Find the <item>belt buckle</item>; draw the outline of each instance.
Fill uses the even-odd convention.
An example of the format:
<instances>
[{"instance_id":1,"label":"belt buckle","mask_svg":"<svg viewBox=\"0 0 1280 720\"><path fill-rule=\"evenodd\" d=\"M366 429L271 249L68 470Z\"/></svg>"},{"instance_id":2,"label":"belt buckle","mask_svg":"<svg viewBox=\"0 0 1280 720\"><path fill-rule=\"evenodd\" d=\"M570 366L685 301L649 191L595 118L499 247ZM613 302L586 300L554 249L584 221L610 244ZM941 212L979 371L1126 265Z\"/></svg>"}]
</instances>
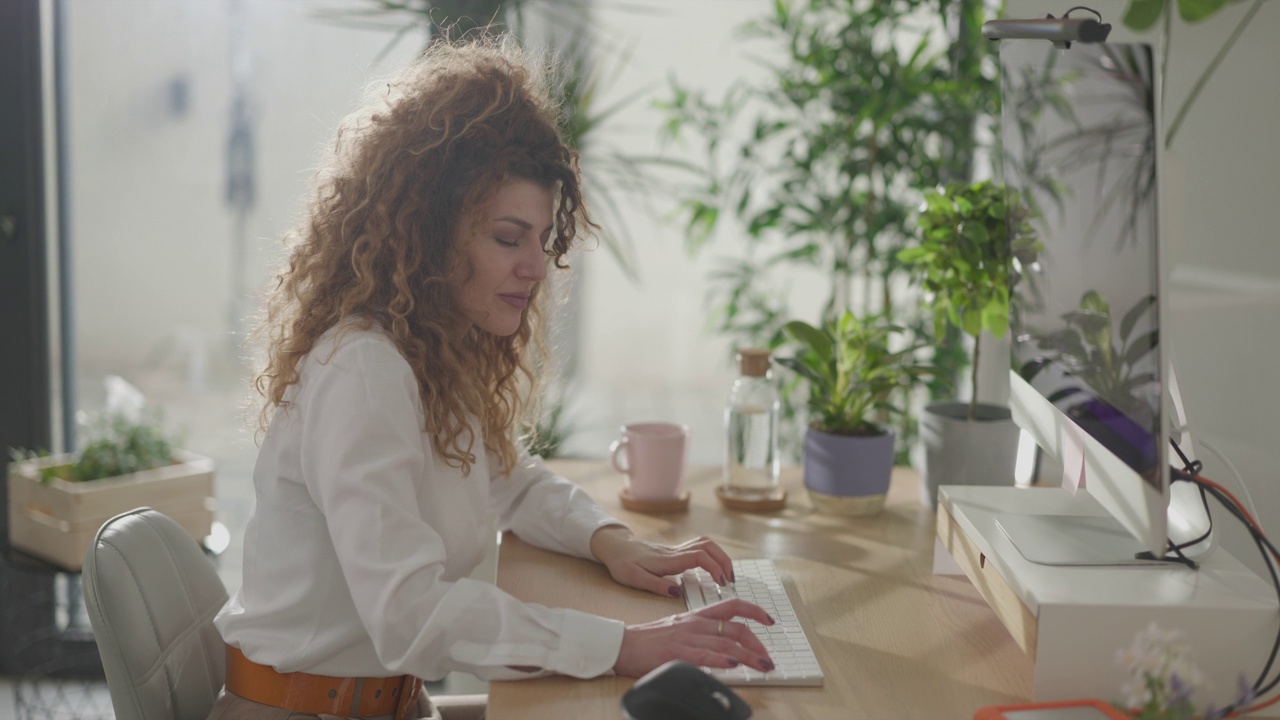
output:
<instances>
[{"instance_id":1,"label":"belt buckle","mask_svg":"<svg viewBox=\"0 0 1280 720\"><path fill-rule=\"evenodd\" d=\"M419 679L410 675L404 675L401 685L394 720L415 720L418 716L417 702L422 685Z\"/></svg>"}]
</instances>

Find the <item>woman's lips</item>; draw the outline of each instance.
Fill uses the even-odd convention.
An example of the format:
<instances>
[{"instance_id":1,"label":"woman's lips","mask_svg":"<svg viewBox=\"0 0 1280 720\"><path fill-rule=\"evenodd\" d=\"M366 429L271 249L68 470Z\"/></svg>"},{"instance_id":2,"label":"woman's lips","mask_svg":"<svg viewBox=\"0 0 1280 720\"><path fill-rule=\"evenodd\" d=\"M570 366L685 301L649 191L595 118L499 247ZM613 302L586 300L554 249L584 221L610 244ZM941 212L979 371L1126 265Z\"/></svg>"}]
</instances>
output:
<instances>
[{"instance_id":1,"label":"woman's lips","mask_svg":"<svg viewBox=\"0 0 1280 720\"><path fill-rule=\"evenodd\" d=\"M515 294L500 294L499 297L505 302L519 309L524 309L527 307L529 300L528 296Z\"/></svg>"}]
</instances>

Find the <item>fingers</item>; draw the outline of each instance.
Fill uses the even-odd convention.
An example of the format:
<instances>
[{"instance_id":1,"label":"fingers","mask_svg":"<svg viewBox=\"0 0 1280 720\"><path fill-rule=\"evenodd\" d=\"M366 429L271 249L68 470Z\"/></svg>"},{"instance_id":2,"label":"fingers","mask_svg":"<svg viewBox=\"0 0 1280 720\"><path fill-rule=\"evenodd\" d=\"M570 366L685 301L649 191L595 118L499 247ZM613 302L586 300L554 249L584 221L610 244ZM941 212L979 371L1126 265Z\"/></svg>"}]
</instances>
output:
<instances>
[{"instance_id":1,"label":"fingers","mask_svg":"<svg viewBox=\"0 0 1280 720\"><path fill-rule=\"evenodd\" d=\"M723 647L684 647L678 654L678 658L699 666L713 668L735 668L745 663L753 666L751 662L737 656L741 649L726 641Z\"/></svg>"},{"instance_id":2,"label":"fingers","mask_svg":"<svg viewBox=\"0 0 1280 720\"><path fill-rule=\"evenodd\" d=\"M727 574L731 569L731 565L727 566L729 570L714 560L712 556L703 550L695 549L666 549L664 554L657 554L641 561L640 565L647 571L655 575L676 575L691 569L701 567L720 585L725 585L729 582Z\"/></svg>"},{"instance_id":3,"label":"fingers","mask_svg":"<svg viewBox=\"0 0 1280 720\"><path fill-rule=\"evenodd\" d=\"M776 621L764 610L756 605L739 598L734 598L712 604L691 612L698 616L718 620L731 620L738 617L754 620L764 625L773 625Z\"/></svg>"},{"instance_id":4,"label":"fingers","mask_svg":"<svg viewBox=\"0 0 1280 720\"><path fill-rule=\"evenodd\" d=\"M732 561L729 556L718 544L706 537L701 537L694 541L700 548L704 552L711 557L712 561L719 565L729 583L737 582L734 574Z\"/></svg>"},{"instance_id":5,"label":"fingers","mask_svg":"<svg viewBox=\"0 0 1280 720\"><path fill-rule=\"evenodd\" d=\"M658 595L678 598L683 596L683 589L679 581L650 572L645 568L637 566L634 571L628 574L625 584L635 588L648 591Z\"/></svg>"},{"instance_id":6,"label":"fingers","mask_svg":"<svg viewBox=\"0 0 1280 720\"><path fill-rule=\"evenodd\" d=\"M739 616L759 615L768 618L760 609L740 601L728 601L699 611L680 614L649 623L627 626L613 671L625 677L639 677L670 659L681 659L704 667L727 668L744 665L765 673L776 669L760 641L745 623L732 621L737 608Z\"/></svg>"},{"instance_id":7,"label":"fingers","mask_svg":"<svg viewBox=\"0 0 1280 720\"><path fill-rule=\"evenodd\" d=\"M738 622L724 622L723 628L719 628L721 632L720 641L727 640L731 645L737 659L765 672L773 671L774 667L767 650L751 629L745 624Z\"/></svg>"},{"instance_id":8,"label":"fingers","mask_svg":"<svg viewBox=\"0 0 1280 720\"><path fill-rule=\"evenodd\" d=\"M751 647L729 636L740 631L752 636L752 632L740 623L725 623L724 637L693 636L688 643L695 648L689 652L706 659L695 662L706 667L729 668L745 665L763 672L772 672L775 668L774 663L756 639L754 643L755 647ZM740 630L731 630L731 624Z\"/></svg>"},{"instance_id":9,"label":"fingers","mask_svg":"<svg viewBox=\"0 0 1280 720\"><path fill-rule=\"evenodd\" d=\"M733 572L732 560L724 550L711 539L704 536L683 543L675 549L696 554L700 553L706 556L714 566L714 570L707 565L700 562L699 566L705 569L722 585L736 581Z\"/></svg>"},{"instance_id":10,"label":"fingers","mask_svg":"<svg viewBox=\"0 0 1280 720\"><path fill-rule=\"evenodd\" d=\"M686 555L694 563L686 569L696 566L706 570L719 585L728 585L729 581L728 574L732 569L731 562L723 566L713 558L711 554L702 549L689 551Z\"/></svg>"},{"instance_id":11,"label":"fingers","mask_svg":"<svg viewBox=\"0 0 1280 720\"><path fill-rule=\"evenodd\" d=\"M724 659L714 667L732 667L738 663L745 664L763 672L769 672L774 669L774 665L765 648L749 627L742 623L704 618L699 618L695 624L691 626L694 631L686 637L686 644L700 648L709 649Z\"/></svg>"}]
</instances>

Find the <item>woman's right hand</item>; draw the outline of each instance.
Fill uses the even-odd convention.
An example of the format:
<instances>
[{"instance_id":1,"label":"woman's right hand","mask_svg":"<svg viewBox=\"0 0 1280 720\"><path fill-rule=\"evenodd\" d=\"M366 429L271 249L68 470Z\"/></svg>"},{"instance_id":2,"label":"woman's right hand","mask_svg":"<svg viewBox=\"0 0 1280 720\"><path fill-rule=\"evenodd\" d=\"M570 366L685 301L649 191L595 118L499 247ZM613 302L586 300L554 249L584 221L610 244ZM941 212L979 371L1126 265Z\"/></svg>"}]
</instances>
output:
<instances>
[{"instance_id":1,"label":"woman's right hand","mask_svg":"<svg viewBox=\"0 0 1280 720\"><path fill-rule=\"evenodd\" d=\"M730 599L692 611L675 615L653 622L626 627L617 661L612 670L620 676L640 677L670 660L682 660L698 666L714 668L729 668L745 665L763 672L770 672L775 668L764 647L745 623L734 622L734 618L750 619L765 625L773 625L776 621L759 607L740 599Z\"/></svg>"}]
</instances>

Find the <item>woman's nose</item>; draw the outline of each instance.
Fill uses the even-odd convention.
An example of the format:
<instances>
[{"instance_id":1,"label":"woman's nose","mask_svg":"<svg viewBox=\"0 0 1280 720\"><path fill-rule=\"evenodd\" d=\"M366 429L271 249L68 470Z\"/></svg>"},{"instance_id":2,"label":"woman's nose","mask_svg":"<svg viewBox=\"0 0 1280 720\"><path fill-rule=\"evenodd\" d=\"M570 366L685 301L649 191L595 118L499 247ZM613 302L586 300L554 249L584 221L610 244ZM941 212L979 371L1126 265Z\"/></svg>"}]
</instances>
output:
<instances>
[{"instance_id":1,"label":"woman's nose","mask_svg":"<svg viewBox=\"0 0 1280 720\"><path fill-rule=\"evenodd\" d=\"M523 254L516 268L517 276L524 280L540 281L546 278L548 257L539 245L531 243L527 246L531 249Z\"/></svg>"}]
</instances>

